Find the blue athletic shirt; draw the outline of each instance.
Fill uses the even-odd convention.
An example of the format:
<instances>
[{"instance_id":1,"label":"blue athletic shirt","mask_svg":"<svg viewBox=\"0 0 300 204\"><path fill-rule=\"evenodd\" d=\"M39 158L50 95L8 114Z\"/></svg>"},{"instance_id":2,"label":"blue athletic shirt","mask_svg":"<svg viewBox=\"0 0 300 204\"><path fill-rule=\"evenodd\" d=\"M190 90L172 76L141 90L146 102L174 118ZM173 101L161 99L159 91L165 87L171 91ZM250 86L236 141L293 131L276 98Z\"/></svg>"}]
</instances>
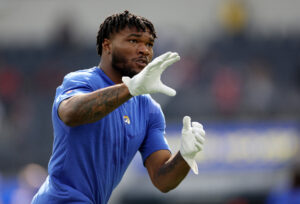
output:
<instances>
[{"instance_id":1,"label":"blue athletic shirt","mask_svg":"<svg viewBox=\"0 0 300 204\"><path fill-rule=\"evenodd\" d=\"M58 108L60 103L64 100L72 96L91 92L106 87L114 85L114 82L98 67L82 70L67 74L64 79L63 83L57 89L52 112L52 118L54 130L54 140L53 149L48 168L49 175L33 199L32 203L35 204L53 203L57 204L78 203L86 203L103 204L107 203L114 188L117 186L137 151L141 153L142 158L144 163L150 154L161 149L170 150L164 137L165 125L165 120L159 104L154 101L149 95L144 95L133 97L106 116L100 120L96 122L73 127L68 126L61 121L58 115Z\"/></svg>"}]
</instances>

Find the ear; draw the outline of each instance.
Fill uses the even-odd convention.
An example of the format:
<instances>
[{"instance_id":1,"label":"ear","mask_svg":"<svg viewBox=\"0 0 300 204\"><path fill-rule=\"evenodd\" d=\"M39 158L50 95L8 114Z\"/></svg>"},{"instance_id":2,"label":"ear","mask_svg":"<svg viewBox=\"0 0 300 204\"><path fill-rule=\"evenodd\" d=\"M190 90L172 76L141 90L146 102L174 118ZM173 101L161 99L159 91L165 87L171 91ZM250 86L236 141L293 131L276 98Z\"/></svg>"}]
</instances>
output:
<instances>
[{"instance_id":1,"label":"ear","mask_svg":"<svg viewBox=\"0 0 300 204\"><path fill-rule=\"evenodd\" d=\"M106 52L104 53L109 54L111 53L111 41L108 39L104 39L102 43L102 52Z\"/></svg>"}]
</instances>

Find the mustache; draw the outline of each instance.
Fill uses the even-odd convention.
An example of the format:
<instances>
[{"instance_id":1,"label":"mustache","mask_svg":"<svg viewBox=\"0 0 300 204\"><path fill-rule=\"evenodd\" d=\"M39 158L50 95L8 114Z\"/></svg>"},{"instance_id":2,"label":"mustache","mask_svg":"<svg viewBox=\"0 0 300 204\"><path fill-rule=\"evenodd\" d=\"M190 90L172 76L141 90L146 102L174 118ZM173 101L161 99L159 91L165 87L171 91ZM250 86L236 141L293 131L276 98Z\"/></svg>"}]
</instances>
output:
<instances>
[{"instance_id":1,"label":"mustache","mask_svg":"<svg viewBox=\"0 0 300 204\"><path fill-rule=\"evenodd\" d=\"M146 57L141 56L141 57L136 58L132 59L137 62L140 62L148 64L150 61L151 60Z\"/></svg>"}]
</instances>

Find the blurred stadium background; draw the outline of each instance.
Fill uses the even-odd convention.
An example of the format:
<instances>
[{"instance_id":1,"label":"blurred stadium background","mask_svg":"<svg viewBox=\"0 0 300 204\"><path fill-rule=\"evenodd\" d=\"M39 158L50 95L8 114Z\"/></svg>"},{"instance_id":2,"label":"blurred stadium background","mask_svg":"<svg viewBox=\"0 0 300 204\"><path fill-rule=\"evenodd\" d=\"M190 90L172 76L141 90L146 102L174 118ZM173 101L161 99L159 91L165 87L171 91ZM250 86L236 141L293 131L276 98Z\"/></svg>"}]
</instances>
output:
<instances>
[{"instance_id":1,"label":"blurred stadium background","mask_svg":"<svg viewBox=\"0 0 300 204\"><path fill-rule=\"evenodd\" d=\"M160 203L186 204L207 203L247 204L252 203L275 203L279 196L286 192L292 192L300 186L299 157L300 71L300 0L236 0L142 1L132 0L126 1L66 0L62 1L30 0L23 1L13 0L0 0L0 204L28 204L46 175L47 165L51 152L53 138L51 120L51 108L56 88L61 82L64 75L71 71L98 65L99 61L95 46L97 30L101 22L109 15L127 9L132 12L149 18L155 24L159 38L155 46L155 56L170 50L179 52L182 59L164 73L163 79L166 83L177 90L177 95L172 98L158 94L154 96L162 106L167 120L167 138L173 151L176 152L180 143L181 120L184 115L188 115L204 124L207 132L207 140L204 150L198 157L200 172L198 176L190 174L177 189L167 194L160 193L152 186L138 154L112 196L109 204Z\"/></svg>"}]
</instances>

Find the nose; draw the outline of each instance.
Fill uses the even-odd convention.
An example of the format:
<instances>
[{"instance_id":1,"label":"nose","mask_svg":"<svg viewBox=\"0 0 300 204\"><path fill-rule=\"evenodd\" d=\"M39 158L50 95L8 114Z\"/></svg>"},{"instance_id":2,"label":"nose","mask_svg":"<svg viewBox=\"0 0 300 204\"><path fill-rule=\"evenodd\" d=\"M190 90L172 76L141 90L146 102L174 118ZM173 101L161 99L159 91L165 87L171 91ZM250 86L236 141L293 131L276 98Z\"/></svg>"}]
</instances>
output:
<instances>
[{"instance_id":1,"label":"nose","mask_svg":"<svg viewBox=\"0 0 300 204\"><path fill-rule=\"evenodd\" d=\"M138 48L138 53L143 55L146 56L150 55L150 48L146 45L144 44L140 44Z\"/></svg>"}]
</instances>

